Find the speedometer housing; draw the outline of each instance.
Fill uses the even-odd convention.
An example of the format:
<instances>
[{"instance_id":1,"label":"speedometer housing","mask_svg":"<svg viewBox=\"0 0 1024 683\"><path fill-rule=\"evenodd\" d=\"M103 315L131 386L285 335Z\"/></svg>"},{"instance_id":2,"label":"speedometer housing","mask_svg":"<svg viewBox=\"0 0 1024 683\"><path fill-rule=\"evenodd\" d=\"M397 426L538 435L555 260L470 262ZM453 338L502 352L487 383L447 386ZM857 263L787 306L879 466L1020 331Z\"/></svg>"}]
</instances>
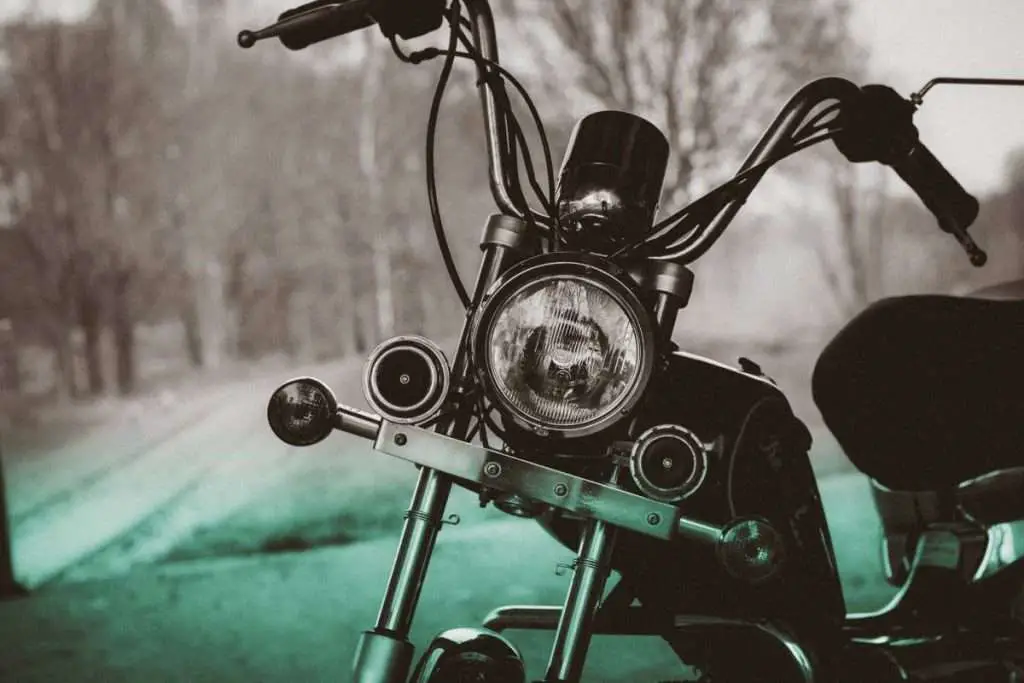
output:
<instances>
[{"instance_id":1,"label":"speedometer housing","mask_svg":"<svg viewBox=\"0 0 1024 683\"><path fill-rule=\"evenodd\" d=\"M621 267L606 258L584 253L557 252L531 257L508 270L487 292L472 320L473 362L486 391L504 417L537 436L571 439L595 435L618 423L637 405L649 384L656 358L655 324L633 279Z\"/></svg>"}]
</instances>

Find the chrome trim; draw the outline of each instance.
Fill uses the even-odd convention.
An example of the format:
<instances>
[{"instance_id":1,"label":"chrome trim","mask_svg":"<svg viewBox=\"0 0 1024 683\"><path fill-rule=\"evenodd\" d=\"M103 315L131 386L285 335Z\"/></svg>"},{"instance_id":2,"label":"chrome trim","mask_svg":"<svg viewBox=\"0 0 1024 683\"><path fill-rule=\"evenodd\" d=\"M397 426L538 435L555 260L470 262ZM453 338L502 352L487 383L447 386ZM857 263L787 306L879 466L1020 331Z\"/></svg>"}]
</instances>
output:
<instances>
[{"instance_id":1,"label":"chrome trim","mask_svg":"<svg viewBox=\"0 0 1024 683\"><path fill-rule=\"evenodd\" d=\"M563 608L557 605L506 605L494 609L483 618L482 625L487 628L499 633L509 629L524 630L551 630L556 627ZM596 633L601 634L600 629Z\"/></svg>"},{"instance_id":2,"label":"chrome trim","mask_svg":"<svg viewBox=\"0 0 1024 683\"><path fill-rule=\"evenodd\" d=\"M1012 467L993 471L961 483L956 488L956 498L958 506L965 516L982 524L1011 522L1018 518L1024 518L1024 468L1024 467ZM1018 501L1017 506L1008 505L1007 501Z\"/></svg>"},{"instance_id":3,"label":"chrome trim","mask_svg":"<svg viewBox=\"0 0 1024 683\"><path fill-rule=\"evenodd\" d=\"M378 345L369 355L365 364L362 379L362 385L364 396L372 409L393 422L400 424L410 424L423 422L436 415L443 405L451 385L451 374L447 358L439 346L427 338L416 335L407 335L390 338ZM409 407L400 407L387 400L382 394L374 377L378 364L390 354L398 351L410 351L419 356L428 367L431 377L430 387L419 402Z\"/></svg>"},{"instance_id":4,"label":"chrome trim","mask_svg":"<svg viewBox=\"0 0 1024 683\"><path fill-rule=\"evenodd\" d=\"M340 404L336 412L334 424L335 429L357 436L368 439L372 441L376 439L383 421L382 417Z\"/></svg>"},{"instance_id":5,"label":"chrome trim","mask_svg":"<svg viewBox=\"0 0 1024 683\"><path fill-rule=\"evenodd\" d=\"M578 681L583 669L593 634L593 626L611 568L610 561L616 538L616 529L600 521L593 521L585 526L574 566L574 574L561 611L551 647L545 679L553 681Z\"/></svg>"},{"instance_id":6,"label":"chrome trim","mask_svg":"<svg viewBox=\"0 0 1024 683\"><path fill-rule=\"evenodd\" d=\"M357 647L352 673L352 683L403 683L414 656L414 646L407 640L397 638L384 634L365 630L361 635Z\"/></svg>"},{"instance_id":7,"label":"chrome trim","mask_svg":"<svg viewBox=\"0 0 1024 683\"><path fill-rule=\"evenodd\" d=\"M810 657L793 636L768 622L699 615L681 615L675 617L673 622L674 630L697 629L712 626L722 626L743 629L757 629L769 635L781 644L791 656L801 673L804 683L815 683L815 671ZM562 607L553 605L507 605L494 610L483 619L483 626L498 632L506 630L552 630L562 615ZM594 635L664 635L660 628L636 629L635 622L625 629L617 628L615 624L604 622L596 625ZM628 608L635 611L640 608Z\"/></svg>"},{"instance_id":8,"label":"chrome trim","mask_svg":"<svg viewBox=\"0 0 1024 683\"><path fill-rule=\"evenodd\" d=\"M680 350L672 352L672 356L674 356L698 362L705 365L712 366L719 370L723 370L743 377L749 380L754 380L760 382L778 392L778 387L767 377L763 375L753 375L745 372L741 369L726 364L720 361L693 353Z\"/></svg>"},{"instance_id":9,"label":"chrome trim","mask_svg":"<svg viewBox=\"0 0 1024 683\"><path fill-rule=\"evenodd\" d=\"M408 634L438 532L444 523L441 519L453 482L430 469L422 469L405 519L402 533L376 623L376 629L404 636Z\"/></svg>"},{"instance_id":10,"label":"chrome trim","mask_svg":"<svg viewBox=\"0 0 1024 683\"><path fill-rule=\"evenodd\" d=\"M988 540L985 552L977 571L972 578L975 582L994 575L1010 565L1024 558L1024 520L996 524L987 529Z\"/></svg>"},{"instance_id":11,"label":"chrome trim","mask_svg":"<svg viewBox=\"0 0 1024 683\"><path fill-rule=\"evenodd\" d=\"M684 615L675 617L674 626L676 630L692 627L697 628L712 626L729 626L743 628L753 628L761 631L778 641L788 652L797 666L802 677L803 683L815 683L816 679L813 665L809 656L803 647L789 634L772 624L764 621L753 621L698 615Z\"/></svg>"},{"instance_id":12,"label":"chrome trim","mask_svg":"<svg viewBox=\"0 0 1024 683\"><path fill-rule=\"evenodd\" d=\"M540 436L562 438L573 438L591 435L606 429L626 417L643 397L651 381L657 353L655 338L657 332L655 323L642 301L636 284L626 271L612 261L594 254L571 252L555 252L531 257L511 267L492 286L483 298L471 322L472 356L478 373L496 408L523 428ZM488 356L493 323L510 299L525 288L536 286L542 279L577 279L602 290L617 302L629 320L637 336L638 355L636 371L629 388L599 416L578 424L566 426L551 426L511 404L497 387L491 372Z\"/></svg>"},{"instance_id":13,"label":"chrome trim","mask_svg":"<svg viewBox=\"0 0 1024 683\"><path fill-rule=\"evenodd\" d=\"M501 491L518 494L588 519L598 520L651 537L669 541L679 536L713 544L719 542L723 527L683 517L674 505L650 500L610 485L589 480L507 454L472 444L413 426L393 424L385 420L382 424L373 447L383 453L465 480Z\"/></svg>"},{"instance_id":14,"label":"chrome trim","mask_svg":"<svg viewBox=\"0 0 1024 683\"><path fill-rule=\"evenodd\" d=\"M661 424L648 429L639 436L634 444L629 457L629 470L633 480L642 493L651 498L662 502L673 503L679 502L691 496L699 490L706 479L708 471L708 449L693 432L681 426L673 424ZM674 488L662 488L654 484L641 465L641 460L646 450L656 441L665 438L673 438L686 446L692 457L693 471L686 481Z\"/></svg>"}]
</instances>

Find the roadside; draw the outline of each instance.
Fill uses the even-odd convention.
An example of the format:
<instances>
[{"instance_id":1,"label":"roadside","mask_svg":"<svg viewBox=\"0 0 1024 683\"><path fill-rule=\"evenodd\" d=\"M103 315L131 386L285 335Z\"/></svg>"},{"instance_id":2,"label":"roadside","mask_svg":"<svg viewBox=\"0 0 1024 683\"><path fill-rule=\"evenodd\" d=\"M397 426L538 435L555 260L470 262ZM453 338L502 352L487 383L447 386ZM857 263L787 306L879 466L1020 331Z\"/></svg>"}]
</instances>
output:
<instances>
[{"instance_id":1,"label":"roadside","mask_svg":"<svg viewBox=\"0 0 1024 683\"><path fill-rule=\"evenodd\" d=\"M112 547L124 536L138 538L140 531L172 510L187 511L192 526L217 519L218 508L245 502L260 489L236 485L240 477L230 478L232 468L272 479L279 477L274 459L286 449L265 430L265 404L274 387L288 377L303 373L346 377L358 371L358 362L342 361L301 368L261 367L222 383L183 384L176 401L135 415L130 419L111 420L82 438L48 452L5 454L15 569L20 580L31 587L59 577L63 571L95 555L117 556L116 563L127 567L141 560ZM164 547L142 549L145 555L159 555L191 528L179 516L174 534L167 530L157 538ZM196 491L206 491L206 505L197 507ZM133 407L148 406L152 396L134 400ZM220 484L211 496L211 481Z\"/></svg>"}]
</instances>

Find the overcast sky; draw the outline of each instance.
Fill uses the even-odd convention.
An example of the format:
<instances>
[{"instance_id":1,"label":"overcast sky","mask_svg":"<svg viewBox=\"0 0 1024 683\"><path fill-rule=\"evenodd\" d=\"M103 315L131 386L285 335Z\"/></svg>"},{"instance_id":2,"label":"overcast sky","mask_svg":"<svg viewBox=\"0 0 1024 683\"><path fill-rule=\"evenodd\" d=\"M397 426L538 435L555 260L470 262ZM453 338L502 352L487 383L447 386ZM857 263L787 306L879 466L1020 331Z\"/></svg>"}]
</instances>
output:
<instances>
[{"instance_id":1,"label":"overcast sky","mask_svg":"<svg viewBox=\"0 0 1024 683\"><path fill-rule=\"evenodd\" d=\"M1024 25L1024 0L854 0L855 32L871 52L872 72L906 96L935 76L1013 76L1024 78L1024 42L1020 36ZM916 120L925 142L970 191L979 193L994 189L1002 182L1008 151L1024 147L1024 88L940 86L930 92ZM78 12L89 0L0 0L0 17L31 5L46 6L65 14ZM260 0L253 7L277 7L269 0ZM254 11L254 23L266 18L263 11ZM281 9L292 5L283 1Z\"/></svg>"}]
</instances>

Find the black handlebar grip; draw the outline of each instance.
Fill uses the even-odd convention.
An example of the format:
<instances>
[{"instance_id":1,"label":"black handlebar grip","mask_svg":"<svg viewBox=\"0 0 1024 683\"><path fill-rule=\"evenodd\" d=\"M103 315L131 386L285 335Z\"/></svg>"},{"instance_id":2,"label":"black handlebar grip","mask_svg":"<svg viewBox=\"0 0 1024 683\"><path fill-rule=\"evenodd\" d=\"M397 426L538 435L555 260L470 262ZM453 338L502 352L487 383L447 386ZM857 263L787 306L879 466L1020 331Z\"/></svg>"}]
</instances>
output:
<instances>
[{"instance_id":1,"label":"black handlebar grip","mask_svg":"<svg viewBox=\"0 0 1024 683\"><path fill-rule=\"evenodd\" d=\"M370 14L371 0L335 0L331 2L317 0L280 14L279 21L282 25L278 38L284 46L292 50L301 50L313 44L362 29L374 24L375 20Z\"/></svg>"},{"instance_id":2,"label":"black handlebar grip","mask_svg":"<svg viewBox=\"0 0 1024 683\"><path fill-rule=\"evenodd\" d=\"M965 190L932 153L918 140L907 153L891 163L892 167L937 218L940 226L945 231L955 234L959 232L965 234L968 227L973 224L979 213L979 201Z\"/></svg>"}]
</instances>

